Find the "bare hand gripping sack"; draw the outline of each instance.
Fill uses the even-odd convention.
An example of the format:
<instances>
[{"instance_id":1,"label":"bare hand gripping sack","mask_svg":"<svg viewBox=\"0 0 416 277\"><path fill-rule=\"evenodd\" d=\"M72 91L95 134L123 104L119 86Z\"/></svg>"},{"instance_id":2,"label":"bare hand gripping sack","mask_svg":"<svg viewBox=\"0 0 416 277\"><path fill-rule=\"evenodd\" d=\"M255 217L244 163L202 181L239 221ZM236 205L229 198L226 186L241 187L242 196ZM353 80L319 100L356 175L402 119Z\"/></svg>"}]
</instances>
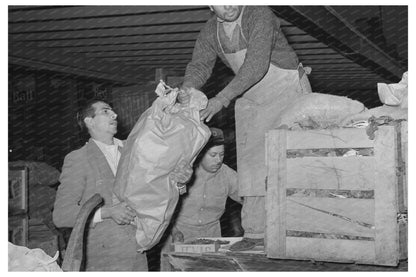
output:
<instances>
[{"instance_id":1,"label":"bare hand gripping sack","mask_svg":"<svg viewBox=\"0 0 416 277\"><path fill-rule=\"evenodd\" d=\"M178 164L192 164L200 151L209 139L210 129L200 121L199 111L207 106L207 98L201 91L191 90L191 97L190 104L185 106L175 103L179 89L170 89L162 81L156 90L159 97L154 101L151 107L142 114L129 135L122 152L117 173L114 191L117 198L114 203L124 201L137 212L134 223L137 227L136 238L138 245L138 251L145 251L158 243L169 223L179 198L179 193L177 185L169 176Z\"/></svg>"}]
</instances>

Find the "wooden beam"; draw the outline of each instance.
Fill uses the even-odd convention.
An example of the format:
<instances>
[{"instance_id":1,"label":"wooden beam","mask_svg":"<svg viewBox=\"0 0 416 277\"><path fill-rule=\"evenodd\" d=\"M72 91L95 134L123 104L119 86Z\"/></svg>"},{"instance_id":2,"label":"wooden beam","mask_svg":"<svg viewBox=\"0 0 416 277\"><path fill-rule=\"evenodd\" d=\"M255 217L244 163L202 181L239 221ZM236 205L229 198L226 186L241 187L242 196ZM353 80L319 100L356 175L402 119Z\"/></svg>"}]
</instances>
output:
<instances>
[{"instance_id":1,"label":"wooden beam","mask_svg":"<svg viewBox=\"0 0 416 277\"><path fill-rule=\"evenodd\" d=\"M140 74L135 75L131 73L127 75L121 74L114 74L114 72L106 72L94 70L90 68L80 67L73 65L51 62L44 60L37 60L29 58L23 58L19 57L9 56L9 64L19 65L27 67L31 67L40 70L48 70L81 76L107 80L112 81L118 82L126 84L137 84L144 83L152 79L152 74L147 74L145 69L140 69Z\"/></svg>"},{"instance_id":2,"label":"wooden beam","mask_svg":"<svg viewBox=\"0 0 416 277\"><path fill-rule=\"evenodd\" d=\"M143 43L131 44L104 45L100 46L99 45L93 46L85 46L69 47L64 50L73 53L84 52L92 53L109 52L129 51L148 50L166 50L185 49L189 49L193 50L195 43L194 39L188 41L166 42L153 43L149 43L141 44Z\"/></svg>"},{"instance_id":3,"label":"wooden beam","mask_svg":"<svg viewBox=\"0 0 416 277\"><path fill-rule=\"evenodd\" d=\"M30 47L34 46L43 47L61 47L65 46L69 47L88 46L97 46L131 44L142 44L153 43L162 42L160 43L173 42L188 41L192 40L195 41L198 35L198 32L184 33L180 33L170 34L142 35L121 37L115 38L109 37L99 38L101 37L94 38L72 39L72 38L56 40L43 39L39 40L15 42L11 42L13 47L19 43Z\"/></svg>"},{"instance_id":4,"label":"wooden beam","mask_svg":"<svg viewBox=\"0 0 416 277\"><path fill-rule=\"evenodd\" d=\"M59 30L55 31L41 30L35 32L31 31L25 31L17 33L9 32L9 38L13 41L41 40L75 39L98 38L106 38L110 37L114 38L128 36L136 36L148 34L163 34L176 33L180 31L184 33L195 32L199 32L205 24L205 20L201 20L198 22L191 21L178 24L148 26L109 27L105 28L100 27L94 28L86 28L82 30Z\"/></svg>"},{"instance_id":5,"label":"wooden beam","mask_svg":"<svg viewBox=\"0 0 416 277\"><path fill-rule=\"evenodd\" d=\"M88 28L109 28L133 26L159 25L195 21L207 20L212 16L210 10L207 8L201 10L172 12L167 14L151 14L131 15L112 17L93 17L85 19L76 17L73 19L43 21L43 20L32 22L13 23L13 19L9 26L9 33L48 31L58 31L65 30L70 31Z\"/></svg>"},{"instance_id":6,"label":"wooden beam","mask_svg":"<svg viewBox=\"0 0 416 277\"><path fill-rule=\"evenodd\" d=\"M178 50L173 49L161 50L155 49L157 50L149 50L129 51L125 51L119 50L121 51L94 53L83 53L86 57L95 58L120 58L127 57L125 58L132 57L142 57L150 59L155 59L153 58L162 59L163 57L176 58L185 58L187 59L192 57L193 49L176 49Z\"/></svg>"},{"instance_id":7,"label":"wooden beam","mask_svg":"<svg viewBox=\"0 0 416 277\"><path fill-rule=\"evenodd\" d=\"M122 16L134 14L138 16L144 14L155 14L160 13L160 14L184 10L208 10L207 6L162 6L125 5L121 6L52 6L54 7L48 6L9 6L10 22L20 21L31 22L35 21L58 20L76 18L107 17L109 18L113 16Z\"/></svg>"},{"instance_id":8,"label":"wooden beam","mask_svg":"<svg viewBox=\"0 0 416 277\"><path fill-rule=\"evenodd\" d=\"M391 81L396 82L400 79L405 69L400 64L378 47L350 26L346 25L346 21L337 13L329 7L321 6L276 6L272 8L277 15L289 21L309 34L323 42L340 53L345 55L356 63L364 67L369 68L381 76ZM357 55L349 56L352 52Z\"/></svg>"}]
</instances>

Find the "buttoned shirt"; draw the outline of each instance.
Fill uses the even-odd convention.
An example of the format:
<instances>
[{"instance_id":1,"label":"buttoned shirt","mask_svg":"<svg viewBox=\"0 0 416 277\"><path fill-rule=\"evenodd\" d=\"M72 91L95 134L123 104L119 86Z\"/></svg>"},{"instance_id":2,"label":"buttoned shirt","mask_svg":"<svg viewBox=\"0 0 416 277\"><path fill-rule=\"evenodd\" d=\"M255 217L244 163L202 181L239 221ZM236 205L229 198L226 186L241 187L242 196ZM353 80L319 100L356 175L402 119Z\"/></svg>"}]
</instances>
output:
<instances>
[{"instance_id":1,"label":"buttoned shirt","mask_svg":"<svg viewBox=\"0 0 416 277\"><path fill-rule=\"evenodd\" d=\"M113 144L109 145L94 139L93 140L97 145L104 155L115 177L117 171L117 167L121 156L120 149L123 145L122 141L116 138L113 138Z\"/></svg>"},{"instance_id":2,"label":"buttoned shirt","mask_svg":"<svg viewBox=\"0 0 416 277\"><path fill-rule=\"evenodd\" d=\"M117 138L113 138L113 144L109 145L94 139L93 140L97 145L104 155L115 177L117 170L117 169L121 154L120 152L120 148L123 147L123 142ZM97 223L102 221L101 212L101 208L100 208L94 213L93 223Z\"/></svg>"},{"instance_id":3,"label":"buttoned shirt","mask_svg":"<svg viewBox=\"0 0 416 277\"><path fill-rule=\"evenodd\" d=\"M218 222L225 210L225 206L227 198L228 197L242 204L242 199L238 196L238 191L237 174L234 170L223 164L219 170L215 173L210 173L201 168L202 167L197 168L195 175L196 177L194 183L188 187L188 194L184 195L182 201L182 205L177 218L178 223L197 226L201 226L212 223Z\"/></svg>"}]
</instances>

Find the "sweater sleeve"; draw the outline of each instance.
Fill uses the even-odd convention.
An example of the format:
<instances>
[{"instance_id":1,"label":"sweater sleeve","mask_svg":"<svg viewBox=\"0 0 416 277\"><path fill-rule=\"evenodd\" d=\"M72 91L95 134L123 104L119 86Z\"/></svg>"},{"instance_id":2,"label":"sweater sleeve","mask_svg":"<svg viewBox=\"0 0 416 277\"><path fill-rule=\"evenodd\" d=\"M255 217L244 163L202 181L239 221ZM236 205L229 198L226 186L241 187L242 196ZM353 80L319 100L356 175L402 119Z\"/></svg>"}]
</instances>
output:
<instances>
[{"instance_id":1,"label":"sweater sleeve","mask_svg":"<svg viewBox=\"0 0 416 277\"><path fill-rule=\"evenodd\" d=\"M191 62L187 66L185 74L183 83L182 87L191 87L199 89L203 86L210 76L216 60L217 54L214 48L214 42L212 38L212 33L215 32L215 26L210 19L201 31L198 37L194 48Z\"/></svg>"},{"instance_id":2,"label":"sweater sleeve","mask_svg":"<svg viewBox=\"0 0 416 277\"><path fill-rule=\"evenodd\" d=\"M238 179L237 172L227 166L226 168L227 168L226 172L229 189L229 191L228 196L235 201L241 204L243 203L242 199L238 194Z\"/></svg>"},{"instance_id":3,"label":"sweater sleeve","mask_svg":"<svg viewBox=\"0 0 416 277\"><path fill-rule=\"evenodd\" d=\"M266 7L255 7L245 19L243 13L243 32L245 28L248 28L248 46L244 62L236 75L233 79L222 91L216 95L226 108L230 101L244 92L263 78L269 68L272 50L272 46L274 37L275 23L275 17L271 10ZM244 24L244 20L248 21Z\"/></svg>"}]
</instances>

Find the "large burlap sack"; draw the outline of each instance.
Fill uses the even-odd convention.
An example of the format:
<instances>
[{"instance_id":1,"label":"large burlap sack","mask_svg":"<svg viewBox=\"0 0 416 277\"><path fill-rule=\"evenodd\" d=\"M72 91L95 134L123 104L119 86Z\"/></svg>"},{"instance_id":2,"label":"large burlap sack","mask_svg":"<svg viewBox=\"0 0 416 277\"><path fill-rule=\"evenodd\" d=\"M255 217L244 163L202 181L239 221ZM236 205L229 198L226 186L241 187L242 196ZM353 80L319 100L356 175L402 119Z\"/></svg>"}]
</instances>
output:
<instances>
[{"instance_id":1,"label":"large burlap sack","mask_svg":"<svg viewBox=\"0 0 416 277\"><path fill-rule=\"evenodd\" d=\"M11 271L62 271L58 265L56 261L58 257L58 251L55 256L56 257L51 257L48 255L40 248L32 249L22 246L15 245L9 242L8 245L8 270Z\"/></svg>"},{"instance_id":2,"label":"large burlap sack","mask_svg":"<svg viewBox=\"0 0 416 277\"><path fill-rule=\"evenodd\" d=\"M396 84L390 84L378 83L378 93L380 101L385 104L384 105L367 110L357 114L351 115L345 118L342 123L342 126L350 126L356 122L362 121L366 121L373 116L377 118L382 116L386 116L390 117L395 120L408 120L408 74L409 73L405 72L400 82Z\"/></svg>"},{"instance_id":3,"label":"large burlap sack","mask_svg":"<svg viewBox=\"0 0 416 277\"><path fill-rule=\"evenodd\" d=\"M368 121L369 117L374 117L378 118L379 117L386 116L390 117L395 120L408 120L408 109L406 108L401 108L398 106L392 106L385 105L370 109L369 109L361 113L356 114L348 117L344 119L341 125L342 127L346 127L351 126L354 122L363 121Z\"/></svg>"},{"instance_id":4,"label":"large burlap sack","mask_svg":"<svg viewBox=\"0 0 416 277\"><path fill-rule=\"evenodd\" d=\"M309 93L293 99L292 104L289 104L282 113L279 123L278 122L279 127L286 127L292 130L307 129L321 129L339 127L341 123L347 117L361 112L366 109L361 102L344 97L326 94L316 93Z\"/></svg>"},{"instance_id":5,"label":"large burlap sack","mask_svg":"<svg viewBox=\"0 0 416 277\"><path fill-rule=\"evenodd\" d=\"M177 185L169 176L178 164L192 164L200 151L209 139L210 129L200 120L199 111L207 106L207 98L201 91L191 90L191 97L190 104L185 107L179 104L175 104L178 91L177 89L165 89L164 84L159 84L157 91L159 96L148 110L142 114L128 137L122 152L117 173L114 191L118 201L124 201L136 211L135 223L137 227L136 238L140 251L146 250L158 243L169 223L177 203L179 195Z\"/></svg>"}]
</instances>

